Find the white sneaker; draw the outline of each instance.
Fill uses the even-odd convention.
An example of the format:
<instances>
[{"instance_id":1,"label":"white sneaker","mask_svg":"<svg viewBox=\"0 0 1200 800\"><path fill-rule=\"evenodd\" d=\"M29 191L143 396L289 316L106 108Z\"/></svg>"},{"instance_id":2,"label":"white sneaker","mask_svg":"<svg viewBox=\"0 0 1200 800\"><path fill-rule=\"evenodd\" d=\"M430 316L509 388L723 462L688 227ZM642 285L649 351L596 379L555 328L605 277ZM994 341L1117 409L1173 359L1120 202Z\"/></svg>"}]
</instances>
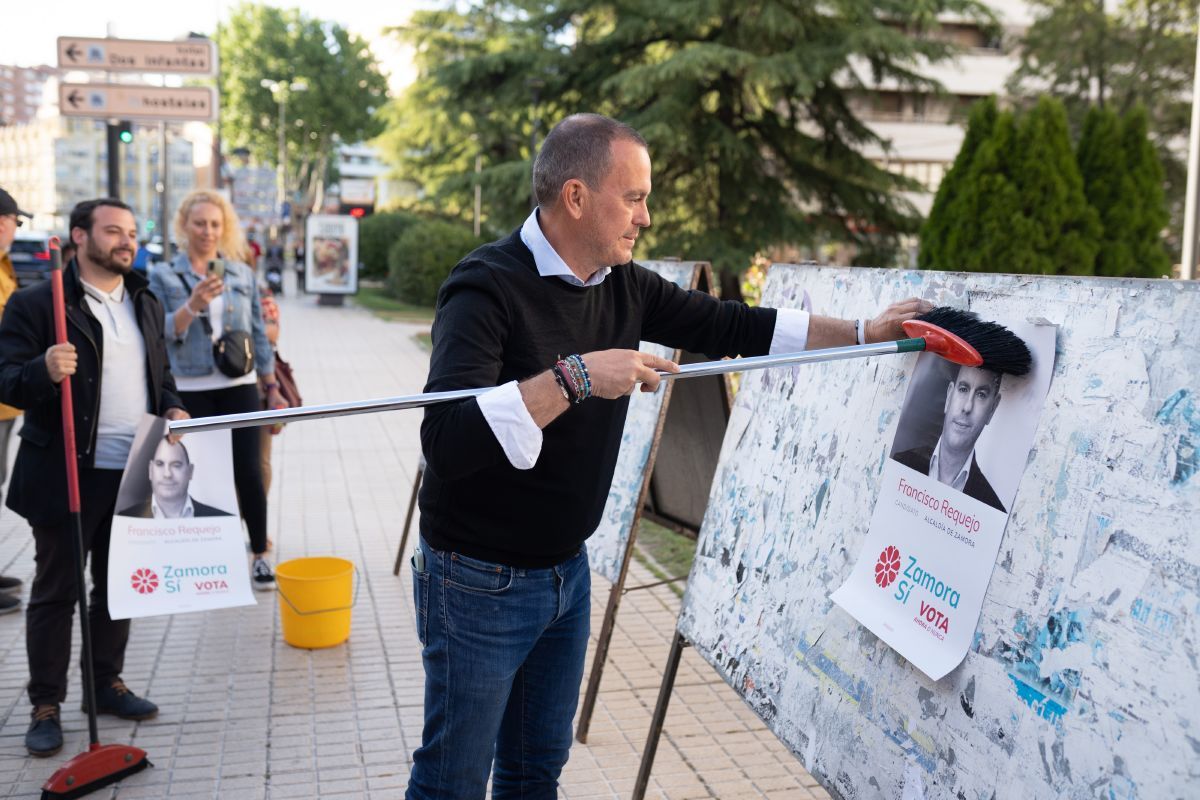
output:
<instances>
[{"instance_id":1,"label":"white sneaker","mask_svg":"<svg viewBox=\"0 0 1200 800\"><path fill-rule=\"evenodd\" d=\"M274 573L264 557L256 557L253 562L251 570L252 585L255 591L270 591L274 589L276 585Z\"/></svg>"}]
</instances>

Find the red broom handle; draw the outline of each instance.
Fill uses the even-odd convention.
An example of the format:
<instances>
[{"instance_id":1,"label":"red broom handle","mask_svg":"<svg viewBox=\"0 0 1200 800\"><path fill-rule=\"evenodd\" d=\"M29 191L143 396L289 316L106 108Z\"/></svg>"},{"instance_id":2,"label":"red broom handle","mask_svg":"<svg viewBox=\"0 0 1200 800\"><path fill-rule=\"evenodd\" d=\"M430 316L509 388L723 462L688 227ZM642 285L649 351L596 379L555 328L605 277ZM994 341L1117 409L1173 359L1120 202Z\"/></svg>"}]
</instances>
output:
<instances>
[{"instance_id":1,"label":"red broom handle","mask_svg":"<svg viewBox=\"0 0 1200 800\"><path fill-rule=\"evenodd\" d=\"M81 509L71 380L68 376L60 383L61 397L61 407L66 464L69 512L78 513ZM61 251L59 237L52 237L50 241L51 265L50 279L52 283L55 336L57 345L68 343Z\"/></svg>"}]
</instances>

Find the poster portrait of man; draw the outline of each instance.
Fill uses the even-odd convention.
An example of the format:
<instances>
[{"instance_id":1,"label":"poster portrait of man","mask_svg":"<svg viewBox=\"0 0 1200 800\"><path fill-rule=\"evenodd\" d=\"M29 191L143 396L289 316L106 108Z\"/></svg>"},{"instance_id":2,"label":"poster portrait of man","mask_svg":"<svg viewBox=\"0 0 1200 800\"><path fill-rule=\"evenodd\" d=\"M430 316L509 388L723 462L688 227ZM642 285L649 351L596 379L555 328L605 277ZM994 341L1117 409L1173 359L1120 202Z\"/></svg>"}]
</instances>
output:
<instances>
[{"instance_id":1,"label":"poster portrait of man","mask_svg":"<svg viewBox=\"0 0 1200 800\"><path fill-rule=\"evenodd\" d=\"M1002 399L1000 373L980 368L959 366L946 386L941 410L942 420L940 434L936 442L892 453L890 458L1003 512L1006 508L979 465L976 455L976 445L985 428L992 420Z\"/></svg>"},{"instance_id":2,"label":"poster portrait of man","mask_svg":"<svg viewBox=\"0 0 1200 800\"><path fill-rule=\"evenodd\" d=\"M190 494L189 489L195 473L195 467L183 442L172 443L165 437L161 437L148 463L148 475L152 494L139 503L120 511L120 516L163 519L220 516L230 516L231 512L222 510L195 500Z\"/></svg>"}]
</instances>

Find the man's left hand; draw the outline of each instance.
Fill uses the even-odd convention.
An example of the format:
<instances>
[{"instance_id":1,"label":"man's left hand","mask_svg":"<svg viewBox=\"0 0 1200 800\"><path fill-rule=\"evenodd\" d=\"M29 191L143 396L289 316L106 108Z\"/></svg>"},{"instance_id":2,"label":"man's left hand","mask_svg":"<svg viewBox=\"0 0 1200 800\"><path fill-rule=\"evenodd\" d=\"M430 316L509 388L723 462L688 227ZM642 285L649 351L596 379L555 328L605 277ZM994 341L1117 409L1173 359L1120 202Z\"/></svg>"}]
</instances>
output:
<instances>
[{"instance_id":1,"label":"man's left hand","mask_svg":"<svg viewBox=\"0 0 1200 800\"><path fill-rule=\"evenodd\" d=\"M171 408L164 413L164 417L169 421L186 420L191 418L189 413L185 410L181 408ZM168 434L167 439L169 443L174 444L179 442L183 434Z\"/></svg>"},{"instance_id":2,"label":"man's left hand","mask_svg":"<svg viewBox=\"0 0 1200 800\"><path fill-rule=\"evenodd\" d=\"M864 343L876 343L908 338L902 328L901 323L933 309L934 305L929 301L916 298L910 298L890 305L876 318L867 321L864 332Z\"/></svg>"}]
</instances>

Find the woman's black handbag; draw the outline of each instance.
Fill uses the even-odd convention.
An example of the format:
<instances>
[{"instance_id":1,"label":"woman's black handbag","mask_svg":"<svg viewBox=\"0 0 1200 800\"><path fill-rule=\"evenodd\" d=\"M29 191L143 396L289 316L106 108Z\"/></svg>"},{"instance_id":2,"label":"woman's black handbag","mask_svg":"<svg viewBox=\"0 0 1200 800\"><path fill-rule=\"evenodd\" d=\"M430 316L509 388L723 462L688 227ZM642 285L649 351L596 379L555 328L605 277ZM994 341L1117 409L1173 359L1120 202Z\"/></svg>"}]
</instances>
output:
<instances>
[{"instance_id":1,"label":"woman's black handbag","mask_svg":"<svg viewBox=\"0 0 1200 800\"><path fill-rule=\"evenodd\" d=\"M235 378L244 376L254 370L254 354L252 337L247 332L239 330L226 330L213 345L213 358L217 369L227 376ZM203 317L206 332L211 331L207 317Z\"/></svg>"}]
</instances>

